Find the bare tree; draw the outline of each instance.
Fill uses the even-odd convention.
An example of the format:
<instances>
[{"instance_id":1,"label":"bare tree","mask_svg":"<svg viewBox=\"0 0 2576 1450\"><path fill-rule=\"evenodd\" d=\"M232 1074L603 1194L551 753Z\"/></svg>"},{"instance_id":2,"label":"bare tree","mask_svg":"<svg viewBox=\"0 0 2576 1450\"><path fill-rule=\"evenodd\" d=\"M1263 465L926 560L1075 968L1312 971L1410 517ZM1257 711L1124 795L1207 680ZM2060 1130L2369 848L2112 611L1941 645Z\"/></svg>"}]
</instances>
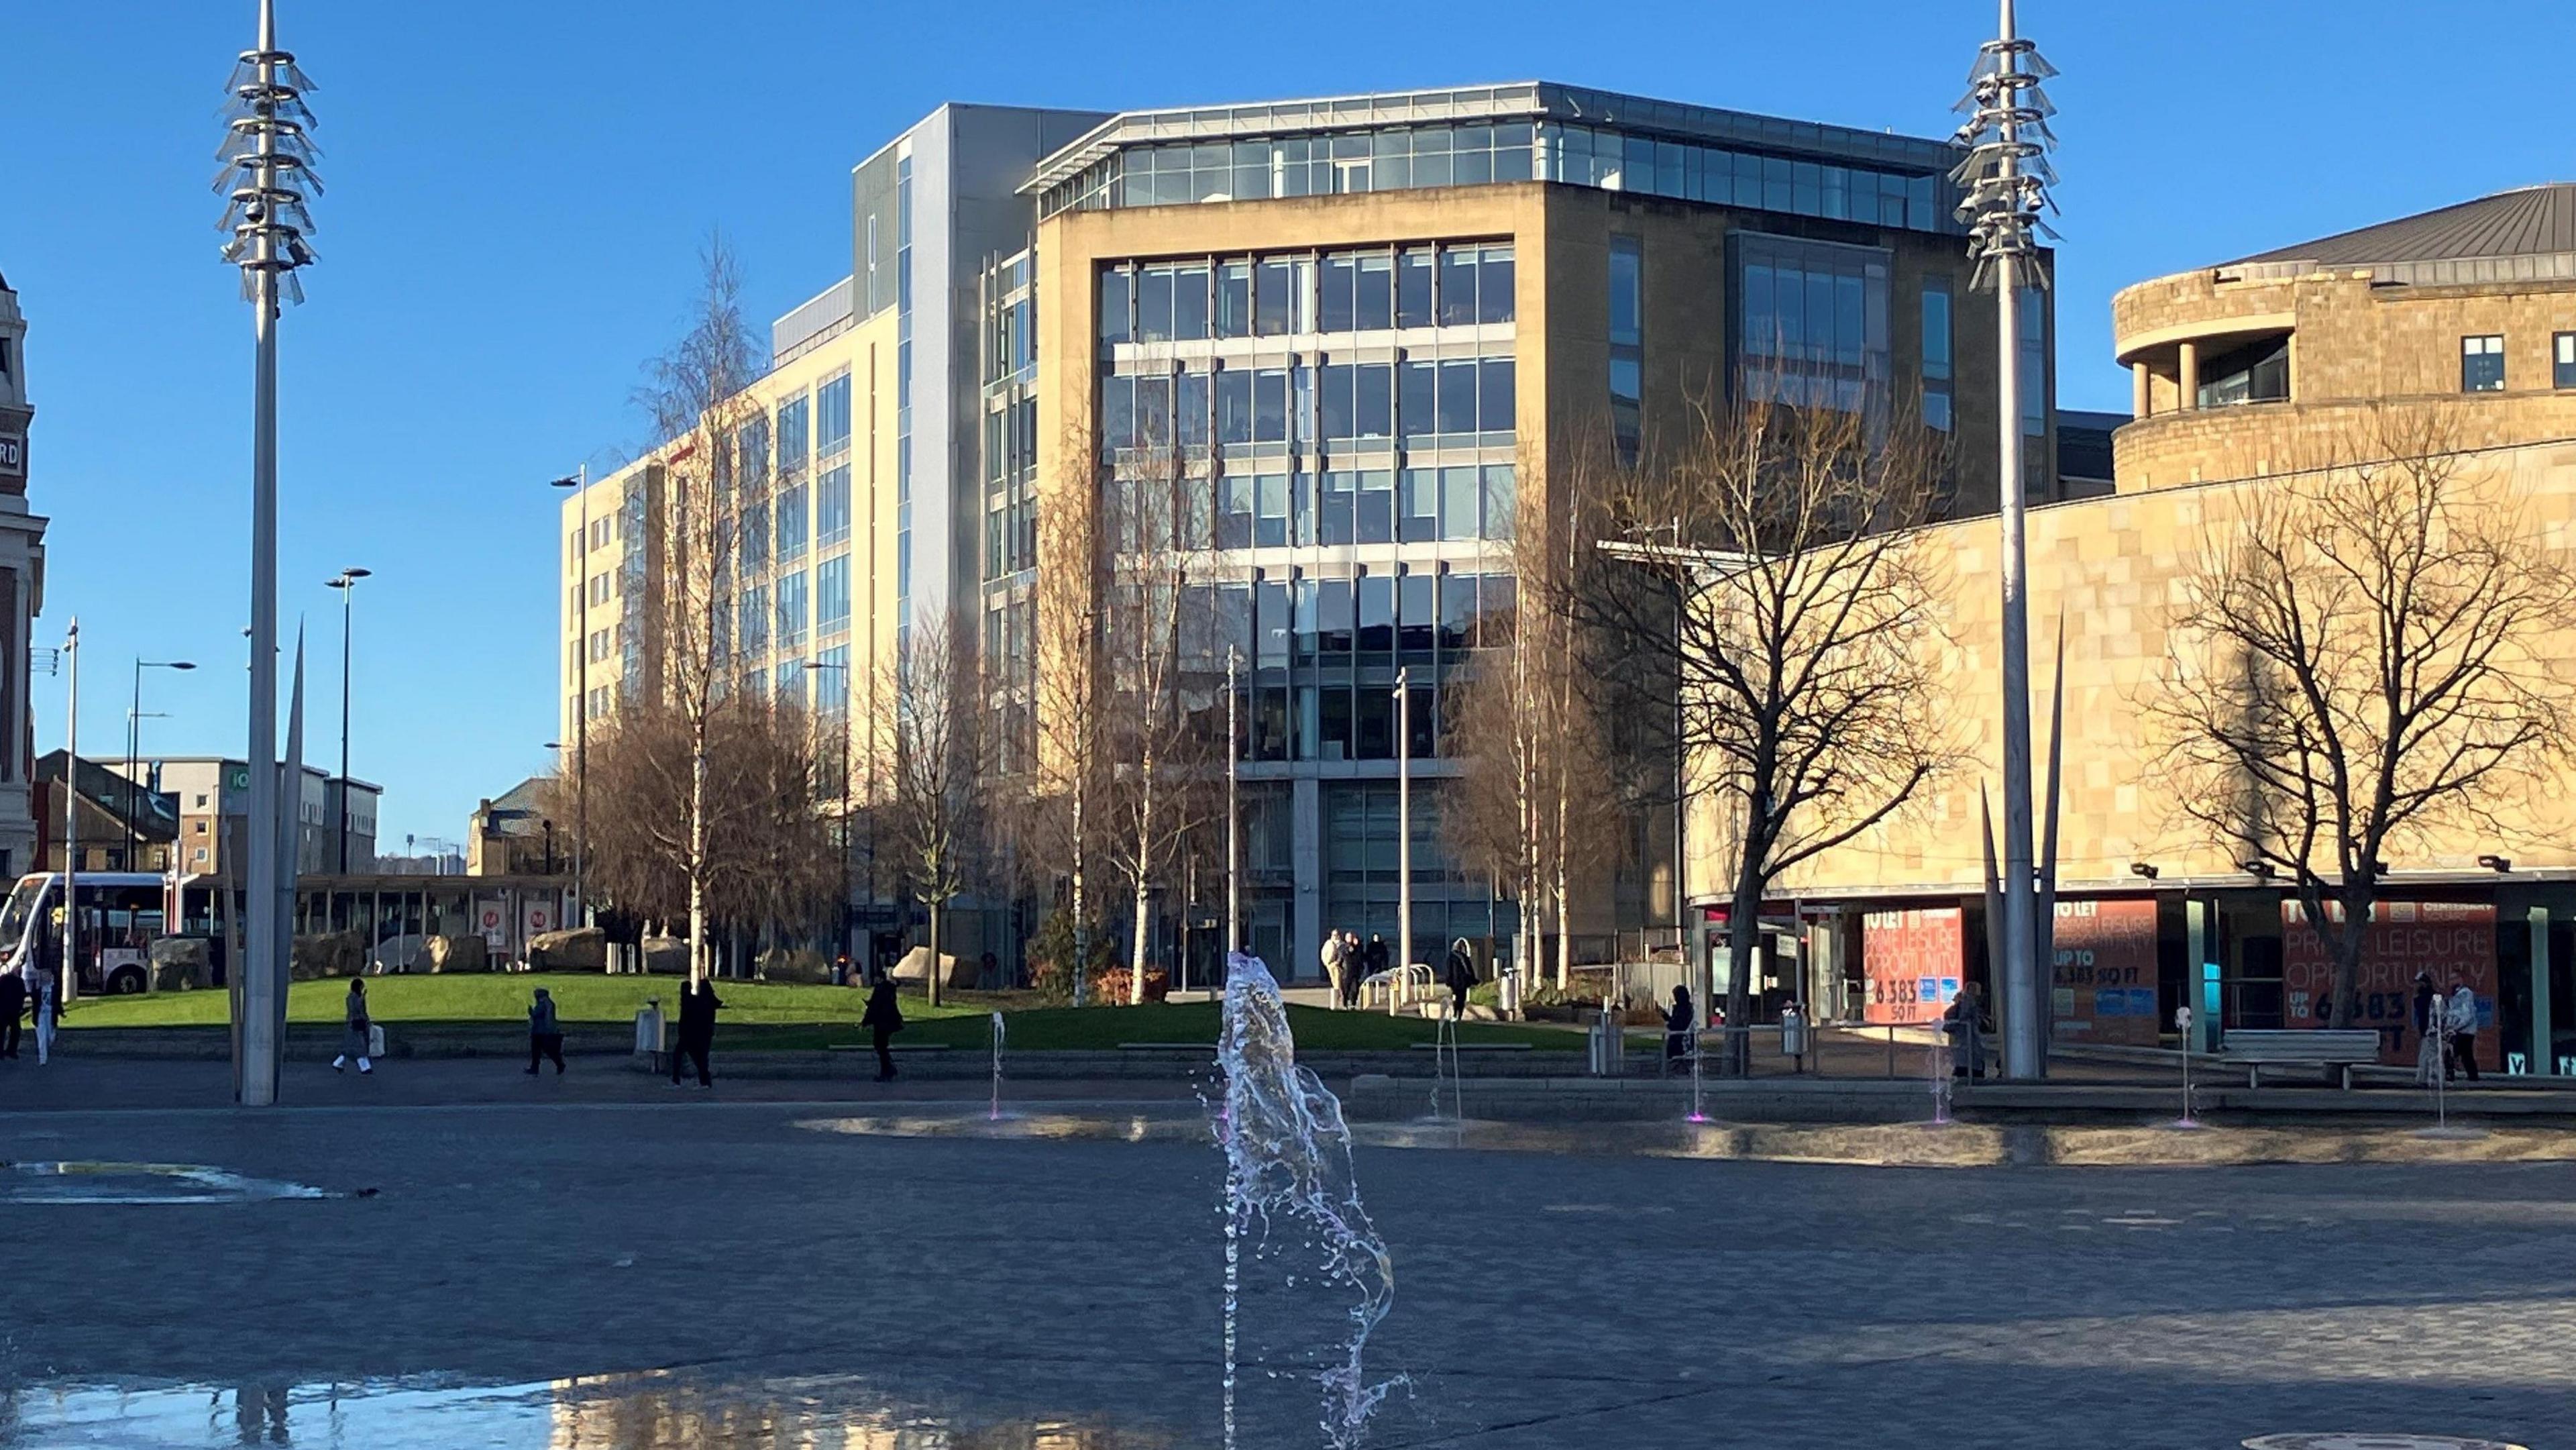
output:
<instances>
[{"instance_id":1,"label":"bare tree","mask_svg":"<svg viewBox=\"0 0 2576 1450\"><path fill-rule=\"evenodd\" d=\"M926 907L929 921L927 992L931 1006L941 1005L946 983L940 943L947 904L963 891L980 831L981 780L976 732L983 716L965 696L974 688L971 659L957 623L942 615L916 620L889 664L877 696L886 715L881 732L890 745L886 804L893 833L914 897Z\"/></svg>"},{"instance_id":2,"label":"bare tree","mask_svg":"<svg viewBox=\"0 0 2576 1450\"><path fill-rule=\"evenodd\" d=\"M839 876L816 800L820 778L811 729L801 709L739 694L723 696L705 718L704 763L711 806L704 816L707 841L697 899L708 926L773 939L810 933L839 889ZM638 919L671 923L689 911L690 789L696 770L698 736L680 709L646 700L620 711L595 733L591 749L591 836L585 843L603 903Z\"/></svg>"},{"instance_id":3,"label":"bare tree","mask_svg":"<svg viewBox=\"0 0 2576 1450\"><path fill-rule=\"evenodd\" d=\"M740 268L719 234L703 250L701 290L679 342L650 365L636 398L653 422L663 483L664 562L658 583L661 617L650 624L658 634L661 664L656 703L672 711L687 742L687 794L679 869L686 886L691 981L701 980L707 971L710 882L716 870L716 815L731 804L711 790L710 755L731 650L728 629L739 551L735 490L737 451L743 432L766 414L747 389L762 374L766 351L742 313Z\"/></svg>"},{"instance_id":4,"label":"bare tree","mask_svg":"<svg viewBox=\"0 0 2576 1450\"><path fill-rule=\"evenodd\" d=\"M2576 587L2515 493L2472 470L2443 425L2427 417L2381 414L2350 445L2359 459L2242 492L2239 517L2210 529L2180 587L2170 668L2142 702L2156 737L2149 770L2178 814L2247 861L2287 875L2335 966L2330 1026L2352 1023L2363 951L2389 853L2438 826L2465 824L2506 836L2496 811L2569 755L2571 737L2563 716L2566 682L2540 643L2576 621Z\"/></svg>"},{"instance_id":5,"label":"bare tree","mask_svg":"<svg viewBox=\"0 0 2576 1450\"><path fill-rule=\"evenodd\" d=\"M1593 693L1576 688L1593 662L1572 609L1578 501L1597 495L1607 453L1577 444L1553 472L1541 472L1526 456L1520 466L1507 554L1518 587L1513 614L1490 613L1481 623L1477 668L1442 692L1443 753L1459 759L1464 773L1445 797L1441 820L1457 859L1505 884L1519 906L1517 960L1526 979L1536 982L1545 928L1552 916L1557 938L1555 983L1563 991L1570 979L1572 874L1575 863L1597 862L1617 849L1619 811L1601 808L1619 795Z\"/></svg>"},{"instance_id":6,"label":"bare tree","mask_svg":"<svg viewBox=\"0 0 2576 1450\"><path fill-rule=\"evenodd\" d=\"M1153 438L1129 454L1108 484L1100 515L1106 538L1106 593L1097 636L1101 665L1100 725L1110 767L1104 778L1114 827L1106 836L1110 860L1130 890L1131 924L1129 1004L1144 1002L1155 890L1179 859L1179 849L1210 811L1211 741L1204 732L1212 692L1206 689L1208 614L1196 571L1211 547L1214 510L1205 439Z\"/></svg>"},{"instance_id":7,"label":"bare tree","mask_svg":"<svg viewBox=\"0 0 2576 1450\"><path fill-rule=\"evenodd\" d=\"M1578 560L1577 616L1610 632L1626 653L1630 675L1674 684L1688 791L1714 793L1736 819L1729 915L1728 1021L1747 1021L1759 911L1776 878L1884 822L1954 761L1935 652L1942 595L1909 530L1925 518L1939 457L1918 431L1857 412L1756 403L1730 413L1704 408L1668 465L1630 471L1610 486L1580 526L1603 547ZM1730 1037L1729 1062L1742 1071L1746 1039Z\"/></svg>"},{"instance_id":8,"label":"bare tree","mask_svg":"<svg viewBox=\"0 0 2576 1450\"><path fill-rule=\"evenodd\" d=\"M1067 869L1068 907L1074 935L1073 1001L1084 1002L1097 906L1090 885L1102 820L1103 734L1101 729L1100 594L1105 576L1099 506L1101 450L1095 433L1078 428L1066 438L1067 475L1040 518L1041 563L1035 597L1038 666L1033 688L1037 730L1032 809L1038 833L1059 851Z\"/></svg>"}]
</instances>

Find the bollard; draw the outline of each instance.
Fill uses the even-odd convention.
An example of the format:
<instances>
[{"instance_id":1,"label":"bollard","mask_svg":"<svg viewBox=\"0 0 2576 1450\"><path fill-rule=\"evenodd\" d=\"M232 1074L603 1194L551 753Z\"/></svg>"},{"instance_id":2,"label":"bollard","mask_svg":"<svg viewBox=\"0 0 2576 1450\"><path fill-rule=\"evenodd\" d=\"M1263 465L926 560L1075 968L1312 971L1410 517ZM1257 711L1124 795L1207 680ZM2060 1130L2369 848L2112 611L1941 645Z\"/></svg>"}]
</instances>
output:
<instances>
[{"instance_id":1,"label":"bollard","mask_svg":"<svg viewBox=\"0 0 2576 1450\"><path fill-rule=\"evenodd\" d=\"M649 1068L658 1072L663 1067L664 1035L665 1020L657 998L649 999L645 1007L638 1010L635 1020L635 1055L646 1058Z\"/></svg>"}]
</instances>

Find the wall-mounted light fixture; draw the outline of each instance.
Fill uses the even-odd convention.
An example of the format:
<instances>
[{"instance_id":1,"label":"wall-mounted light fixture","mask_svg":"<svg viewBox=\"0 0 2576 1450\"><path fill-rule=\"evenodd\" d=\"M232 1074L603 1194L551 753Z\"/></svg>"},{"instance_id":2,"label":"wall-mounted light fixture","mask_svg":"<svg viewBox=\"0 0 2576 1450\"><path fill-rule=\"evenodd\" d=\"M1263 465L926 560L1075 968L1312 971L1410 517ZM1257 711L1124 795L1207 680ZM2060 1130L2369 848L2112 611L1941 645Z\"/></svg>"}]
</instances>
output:
<instances>
[{"instance_id":1,"label":"wall-mounted light fixture","mask_svg":"<svg viewBox=\"0 0 2576 1450\"><path fill-rule=\"evenodd\" d=\"M2480 867L2499 873L2509 873L2512 869L2513 864L2510 858L2495 854L2483 854L2476 857L2476 864Z\"/></svg>"},{"instance_id":2,"label":"wall-mounted light fixture","mask_svg":"<svg viewBox=\"0 0 2576 1450\"><path fill-rule=\"evenodd\" d=\"M2129 867L2130 873L2134 876L2150 881L2156 880L2160 874L2159 867L2145 862L2132 862Z\"/></svg>"}]
</instances>

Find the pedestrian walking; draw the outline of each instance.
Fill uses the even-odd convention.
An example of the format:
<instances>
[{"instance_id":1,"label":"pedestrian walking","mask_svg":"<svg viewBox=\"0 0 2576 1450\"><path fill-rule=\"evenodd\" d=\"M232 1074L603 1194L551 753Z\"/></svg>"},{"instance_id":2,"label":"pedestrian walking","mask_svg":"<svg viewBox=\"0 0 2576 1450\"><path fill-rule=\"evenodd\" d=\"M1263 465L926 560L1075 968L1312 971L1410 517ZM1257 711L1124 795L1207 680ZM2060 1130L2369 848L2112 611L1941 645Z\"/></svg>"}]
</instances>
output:
<instances>
[{"instance_id":1,"label":"pedestrian walking","mask_svg":"<svg viewBox=\"0 0 2576 1450\"><path fill-rule=\"evenodd\" d=\"M350 1060L354 1059L362 1076L372 1072L371 1051L371 1021L363 980L352 977L344 1004L346 1031L343 1051L331 1061L334 1072L343 1071Z\"/></svg>"},{"instance_id":2,"label":"pedestrian walking","mask_svg":"<svg viewBox=\"0 0 2576 1450\"><path fill-rule=\"evenodd\" d=\"M1346 968L1344 939L1341 932L1336 929L1328 932L1321 949L1321 963L1337 1008L1346 1004L1344 976Z\"/></svg>"},{"instance_id":3,"label":"pedestrian walking","mask_svg":"<svg viewBox=\"0 0 2576 1450\"><path fill-rule=\"evenodd\" d=\"M1356 1007L1360 999L1362 980L1365 973L1365 952L1355 932L1344 930L1339 933L1342 963L1342 1002L1347 1007Z\"/></svg>"},{"instance_id":4,"label":"pedestrian walking","mask_svg":"<svg viewBox=\"0 0 2576 1450\"><path fill-rule=\"evenodd\" d=\"M1668 1066L1687 1062L1689 1054L1696 1051L1695 1041L1696 1025L1693 1000L1686 985L1675 985L1665 1023L1666 1036L1665 1056Z\"/></svg>"},{"instance_id":5,"label":"pedestrian walking","mask_svg":"<svg viewBox=\"0 0 2576 1450\"><path fill-rule=\"evenodd\" d=\"M1387 971L1390 958L1388 947L1381 935L1373 933L1363 955L1362 963L1364 979L1378 977ZM1393 990L1391 983L1389 989Z\"/></svg>"},{"instance_id":6,"label":"pedestrian walking","mask_svg":"<svg viewBox=\"0 0 2576 1450\"><path fill-rule=\"evenodd\" d=\"M1447 959L1444 979L1452 998L1451 1010L1453 1017L1463 1020L1466 1014L1470 994L1477 981L1471 946L1463 937L1452 943Z\"/></svg>"},{"instance_id":7,"label":"pedestrian walking","mask_svg":"<svg viewBox=\"0 0 2576 1450\"><path fill-rule=\"evenodd\" d=\"M27 979L14 972L0 975L0 1058L17 1059L20 1054L22 1020L27 1016L29 996Z\"/></svg>"},{"instance_id":8,"label":"pedestrian walking","mask_svg":"<svg viewBox=\"0 0 2576 1450\"><path fill-rule=\"evenodd\" d=\"M2443 1014L2443 1024L2450 1042L2451 1066L2463 1072L2470 1082L2479 1082L2479 1070L2475 1052L2478 1017L2477 997L2462 973L2454 972L2452 989ZM2446 1078L2451 1071L2446 1067Z\"/></svg>"},{"instance_id":9,"label":"pedestrian walking","mask_svg":"<svg viewBox=\"0 0 2576 1450\"><path fill-rule=\"evenodd\" d=\"M563 1035L555 1003L547 988L537 988L528 1013L530 1024L530 1052L526 1074L537 1075L541 1059L551 1059L558 1076L564 1074Z\"/></svg>"},{"instance_id":10,"label":"pedestrian walking","mask_svg":"<svg viewBox=\"0 0 2576 1450\"><path fill-rule=\"evenodd\" d=\"M29 985L29 1003L39 1066L49 1064L51 1049L59 1027L60 1006L57 969L50 964L40 971ZM59 962L58 950L50 956L50 961Z\"/></svg>"},{"instance_id":11,"label":"pedestrian walking","mask_svg":"<svg viewBox=\"0 0 2576 1450\"><path fill-rule=\"evenodd\" d=\"M896 1072L890 1049L892 1035L904 1026L893 981L881 971L875 976L860 1024L871 1029L872 1043L879 1065L876 1081L885 1082L894 1079Z\"/></svg>"},{"instance_id":12,"label":"pedestrian walking","mask_svg":"<svg viewBox=\"0 0 2576 1450\"><path fill-rule=\"evenodd\" d=\"M710 1056L716 1013L723 1005L714 991L711 980L703 979L682 989L676 1048L672 1055L672 1085L680 1086L684 1059L694 1057L701 1088L712 1088Z\"/></svg>"},{"instance_id":13,"label":"pedestrian walking","mask_svg":"<svg viewBox=\"0 0 2576 1450\"><path fill-rule=\"evenodd\" d=\"M1971 981L1963 984L1959 993L1942 1015L1942 1030L1950 1041L1953 1077L1980 1078L1984 1076L1984 1031L1982 995L1979 985Z\"/></svg>"}]
</instances>

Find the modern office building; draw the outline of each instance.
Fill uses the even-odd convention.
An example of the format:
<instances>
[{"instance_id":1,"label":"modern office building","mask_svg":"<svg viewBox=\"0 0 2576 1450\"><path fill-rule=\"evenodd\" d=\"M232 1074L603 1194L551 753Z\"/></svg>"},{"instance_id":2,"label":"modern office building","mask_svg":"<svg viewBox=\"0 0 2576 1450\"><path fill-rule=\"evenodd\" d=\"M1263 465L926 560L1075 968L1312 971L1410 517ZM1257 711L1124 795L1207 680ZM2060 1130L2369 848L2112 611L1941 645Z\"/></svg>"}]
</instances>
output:
<instances>
[{"instance_id":1,"label":"modern office building","mask_svg":"<svg viewBox=\"0 0 2576 1450\"><path fill-rule=\"evenodd\" d=\"M30 868L38 844L30 792L32 737L30 727L31 626L43 606L46 519L28 510L29 438L34 411L27 399L25 341L27 327L17 294L0 277L0 880Z\"/></svg>"},{"instance_id":2,"label":"modern office building","mask_svg":"<svg viewBox=\"0 0 2576 1450\"><path fill-rule=\"evenodd\" d=\"M2294 481L2331 486L2388 457L2381 419L2403 419L2398 438L2434 438L2469 481L2513 494L2537 543L2569 567L2576 559L2576 185L2524 189L2134 285L2113 299L2116 357L2134 376L2137 416L2115 432L2118 492L2032 511L2028 524L2030 613L2042 641L2064 620L2066 717L2054 1030L2061 1040L2149 1041L2186 1004L2220 1027L2314 1026L2328 1002L2326 955L2282 882L2246 869L2244 851L2175 816L2146 770L2158 744L2146 709L2174 653L2179 580L2249 506ZM2445 819L2390 847L2383 880L2386 920L2365 963L2363 1024L2385 1029L2392 1060L2415 1050L2405 1026L2415 973L2466 975L2482 999L2481 1054L2490 1071L2576 1073L2576 781L2562 770L2541 788L2517 792L2486 820ZM1781 884L1805 906L1812 943L1807 998L1829 1011L1902 1022L1939 1009L1920 987L1985 973L1978 790L1996 778L2000 750L1992 523L1964 521L1927 531L1929 556L1956 581L1949 677L1965 702L1972 765L1927 794L1915 811ZM2530 641L2553 670L2576 670L2576 629ZM1708 862L1695 861L1695 894L1715 900ZM2033 685L2048 690L2050 660L2037 656Z\"/></svg>"},{"instance_id":3,"label":"modern office building","mask_svg":"<svg viewBox=\"0 0 2576 1450\"><path fill-rule=\"evenodd\" d=\"M1944 143L1537 82L1111 115L946 106L856 170L852 276L779 321L773 372L754 389L768 417L768 496L749 503L740 535L768 551L743 577L735 637L746 687L800 691L811 660L824 707L877 679L902 632L944 617L978 653L1000 772L1026 771L1044 747L1041 672L1092 665L1042 655L1036 614L1043 538L1076 539L1078 558L1119 554L1099 521L1159 450L1188 456L1192 678L1221 680L1227 651L1241 658L1249 935L1269 960L1310 976L1325 928L1397 935L1397 671L1409 680L1415 774L1412 955L1430 959L1449 938L1511 935L1511 904L1446 858L1441 835L1440 693L1517 607L1507 543L1516 502L1591 437L1634 459L1679 442L1697 405L1757 399L1807 403L1989 438L1998 394L1993 301L1974 290ZM647 457L565 504L565 730L649 686L657 462ZM2034 498L2057 498L2047 292L2020 341ZM1675 871L1647 866L1591 931L1676 916ZM1991 512L1996 478L1989 450L1958 449L1946 509ZM1028 922L985 914L979 929L1008 963ZM1635 859L1671 862L1670 827L1639 821ZM1168 913L1223 899L1215 881Z\"/></svg>"}]
</instances>

